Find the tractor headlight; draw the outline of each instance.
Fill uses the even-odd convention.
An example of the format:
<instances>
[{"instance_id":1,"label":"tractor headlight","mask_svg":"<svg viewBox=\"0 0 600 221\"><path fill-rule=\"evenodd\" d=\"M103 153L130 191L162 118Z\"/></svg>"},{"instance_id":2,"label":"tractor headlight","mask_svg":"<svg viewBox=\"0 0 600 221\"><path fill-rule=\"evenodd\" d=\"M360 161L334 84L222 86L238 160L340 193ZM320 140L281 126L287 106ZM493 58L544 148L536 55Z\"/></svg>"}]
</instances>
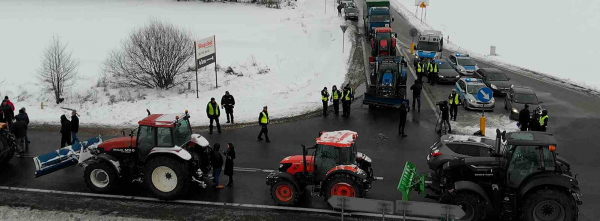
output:
<instances>
[{"instance_id":1,"label":"tractor headlight","mask_svg":"<svg viewBox=\"0 0 600 221\"><path fill-rule=\"evenodd\" d=\"M285 164L280 164L279 168L282 168L284 165Z\"/></svg>"},{"instance_id":2,"label":"tractor headlight","mask_svg":"<svg viewBox=\"0 0 600 221\"><path fill-rule=\"evenodd\" d=\"M518 113L518 110L516 108L512 108L512 112L514 113Z\"/></svg>"},{"instance_id":3,"label":"tractor headlight","mask_svg":"<svg viewBox=\"0 0 600 221\"><path fill-rule=\"evenodd\" d=\"M498 89L497 86L493 85L495 84L490 84L490 87L493 89L497 90Z\"/></svg>"}]
</instances>

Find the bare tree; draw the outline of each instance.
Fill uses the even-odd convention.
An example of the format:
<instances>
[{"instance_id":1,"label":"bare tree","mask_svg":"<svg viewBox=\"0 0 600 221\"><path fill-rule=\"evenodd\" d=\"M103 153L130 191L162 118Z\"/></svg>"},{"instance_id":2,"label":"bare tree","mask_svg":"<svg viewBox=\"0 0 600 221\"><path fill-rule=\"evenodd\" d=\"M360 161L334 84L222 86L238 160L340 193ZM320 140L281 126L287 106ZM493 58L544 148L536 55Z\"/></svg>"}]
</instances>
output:
<instances>
[{"instance_id":1,"label":"bare tree","mask_svg":"<svg viewBox=\"0 0 600 221\"><path fill-rule=\"evenodd\" d=\"M186 74L187 68L186 66L193 56L193 44L189 33L179 29L173 25L155 20L151 20L146 26L133 32L127 41L124 42L121 50L111 52L108 59L104 62L104 71L115 78L117 85L122 86L140 86L151 88L169 89L186 82L192 75Z\"/></svg>"},{"instance_id":2,"label":"bare tree","mask_svg":"<svg viewBox=\"0 0 600 221\"><path fill-rule=\"evenodd\" d=\"M77 78L77 70L79 63L71 57L71 53L66 51L67 44L63 44L58 36L53 36L51 43L46 49L43 55L42 66L39 68L37 77L42 83L46 89L53 92L57 104L62 101L61 97L66 87L71 86Z\"/></svg>"}]
</instances>

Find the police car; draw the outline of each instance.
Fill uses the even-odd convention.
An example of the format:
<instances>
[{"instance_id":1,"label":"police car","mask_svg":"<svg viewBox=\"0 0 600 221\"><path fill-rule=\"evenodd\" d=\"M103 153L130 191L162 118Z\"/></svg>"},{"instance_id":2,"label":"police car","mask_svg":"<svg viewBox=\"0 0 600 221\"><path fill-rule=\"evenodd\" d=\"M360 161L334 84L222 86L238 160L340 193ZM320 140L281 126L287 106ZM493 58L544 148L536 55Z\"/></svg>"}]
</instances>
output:
<instances>
[{"instance_id":1,"label":"police car","mask_svg":"<svg viewBox=\"0 0 600 221\"><path fill-rule=\"evenodd\" d=\"M477 95L478 91L482 88L487 87L484 83L482 79L472 78L461 78L455 83L455 88L462 102L464 108L467 109L486 110L493 111L495 106L495 99L493 98L488 102L486 103L479 100Z\"/></svg>"},{"instance_id":2,"label":"police car","mask_svg":"<svg viewBox=\"0 0 600 221\"><path fill-rule=\"evenodd\" d=\"M450 63L461 75L466 76L471 76L479 69L477 65L473 59L467 54L453 54L449 56L448 60Z\"/></svg>"}]
</instances>

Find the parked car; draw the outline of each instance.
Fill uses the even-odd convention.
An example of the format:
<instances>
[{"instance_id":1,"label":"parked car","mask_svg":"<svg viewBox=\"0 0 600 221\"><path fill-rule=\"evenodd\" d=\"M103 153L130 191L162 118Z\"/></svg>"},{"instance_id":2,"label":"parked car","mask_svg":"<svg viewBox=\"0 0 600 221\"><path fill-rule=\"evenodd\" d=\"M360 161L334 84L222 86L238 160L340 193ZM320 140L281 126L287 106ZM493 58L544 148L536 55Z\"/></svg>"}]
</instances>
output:
<instances>
[{"instance_id":1,"label":"parked car","mask_svg":"<svg viewBox=\"0 0 600 221\"><path fill-rule=\"evenodd\" d=\"M460 75L450 64L447 60L443 59L440 59L436 61L438 65L438 72L437 83L455 83L459 80L460 76Z\"/></svg>"},{"instance_id":2,"label":"parked car","mask_svg":"<svg viewBox=\"0 0 600 221\"><path fill-rule=\"evenodd\" d=\"M475 72L475 76L482 79L484 83L490 88L491 88L495 95L506 95L513 84L510 80L510 78L505 75L502 71L496 68L480 68Z\"/></svg>"},{"instance_id":3,"label":"parked car","mask_svg":"<svg viewBox=\"0 0 600 221\"><path fill-rule=\"evenodd\" d=\"M495 100L493 96L489 102L483 102L479 100L477 94L481 88L488 87L484 84L482 79L472 78L460 78L455 85L456 90L460 98L465 109L469 109L484 110L493 111L495 107Z\"/></svg>"},{"instance_id":4,"label":"parked car","mask_svg":"<svg viewBox=\"0 0 600 221\"><path fill-rule=\"evenodd\" d=\"M446 162L460 158L475 157L485 157L489 156L494 152L495 140L486 137L462 135L445 135L440 138L440 140L430 147L430 152L427 156L427 162L430 169L436 171L442 167Z\"/></svg>"},{"instance_id":5,"label":"parked car","mask_svg":"<svg viewBox=\"0 0 600 221\"><path fill-rule=\"evenodd\" d=\"M475 61L467 54L451 54L448 59L450 63L455 69L457 71L462 75L465 76L471 76L473 75L475 71L479 69Z\"/></svg>"},{"instance_id":6,"label":"parked car","mask_svg":"<svg viewBox=\"0 0 600 221\"><path fill-rule=\"evenodd\" d=\"M505 99L505 109L509 111L509 117L514 120L518 120L519 115L519 111L523 109L526 103L527 105L528 103L530 112L533 114L533 110L537 109L539 106L539 110L542 110L543 108L541 105L542 102L538 99L535 92L531 89L524 87L512 86L509 91Z\"/></svg>"}]
</instances>

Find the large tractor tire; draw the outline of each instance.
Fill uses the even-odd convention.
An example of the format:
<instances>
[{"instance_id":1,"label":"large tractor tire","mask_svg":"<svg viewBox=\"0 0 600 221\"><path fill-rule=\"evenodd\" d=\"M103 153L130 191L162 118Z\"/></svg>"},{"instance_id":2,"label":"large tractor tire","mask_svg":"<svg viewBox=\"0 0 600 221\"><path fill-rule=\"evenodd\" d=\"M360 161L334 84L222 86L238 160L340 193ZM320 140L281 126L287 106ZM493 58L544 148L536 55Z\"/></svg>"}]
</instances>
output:
<instances>
[{"instance_id":1,"label":"large tractor tire","mask_svg":"<svg viewBox=\"0 0 600 221\"><path fill-rule=\"evenodd\" d=\"M97 161L88 165L85 169L84 174L84 178L87 185L93 192L98 193L109 193L115 190L119 182L119 178L117 172L114 167L110 165L106 162L101 161Z\"/></svg>"},{"instance_id":2,"label":"large tractor tire","mask_svg":"<svg viewBox=\"0 0 600 221\"><path fill-rule=\"evenodd\" d=\"M189 164L183 160L172 158L174 157L163 156L159 156L151 159L144 168L144 181L148 188L152 193L156 197L163 200L171 200L186 192L190 184L192 175L190 173Z\"/></svg>"},{"instance_id":3,"label":"large tractor tire","mask_svg":"<svg viewBox=\"0 0 600 221\"><path fill-rule=\"evenodd\" d=\"M577 220L577 206L575 200L569 195L566 192L555 189L542 189L531 194L526 197L523 209L523 216L522 220L529 221L562 221Z\"/></svg>"},{"instance_id":4,"label":"large tractor tire","mask_svg":"<svg viewBox=\"0 0 600 221\"><path fill-rule=\"evenodd\" d=\"M15 149L16 148L12 147L9 141L4 135L5 134L0 134L0 164L3 164L8 162L13 157Z\"/></svg>"},{"instance_id":5,"label":"large tractor tire","mask_svg":"<svg viewBox=\"0 0 600 221\"><path fill-rule=\"evenodd\" d=\"M348 174L335 174L326 180L324 186L326 187L322 190L324 191L325 200L327 200L333 195L343 196L350 197L361 197L363 192L362 188L357 178Z\"/></svg>"},{"instance_id":6,"label":"large tractor tire","mask_svg":"<svg viewBox=\"0 0 600 221\"><path fill-rule=\"evenodd\" d=\"M466 214L462 218L457 220L464 221L479 221L483 219L485 214L485 209L483 201L480 196L474 193L462 191L455 194L452 198L452 204L460 206Z\"/></svg>"},{"instance_id":7,"label":"large tractor tire","mask_svg":"<svg viewBox=\"0 0 600 221\"><path fill-rule=\"evenodd\" d=\"M270 192L273 199L278 205L287 206L292 206L296 204L301 194L298 188L295 184L288 180L279 178L279 179L275 180L271 187Z\"/></svg>"}]
</instances>

